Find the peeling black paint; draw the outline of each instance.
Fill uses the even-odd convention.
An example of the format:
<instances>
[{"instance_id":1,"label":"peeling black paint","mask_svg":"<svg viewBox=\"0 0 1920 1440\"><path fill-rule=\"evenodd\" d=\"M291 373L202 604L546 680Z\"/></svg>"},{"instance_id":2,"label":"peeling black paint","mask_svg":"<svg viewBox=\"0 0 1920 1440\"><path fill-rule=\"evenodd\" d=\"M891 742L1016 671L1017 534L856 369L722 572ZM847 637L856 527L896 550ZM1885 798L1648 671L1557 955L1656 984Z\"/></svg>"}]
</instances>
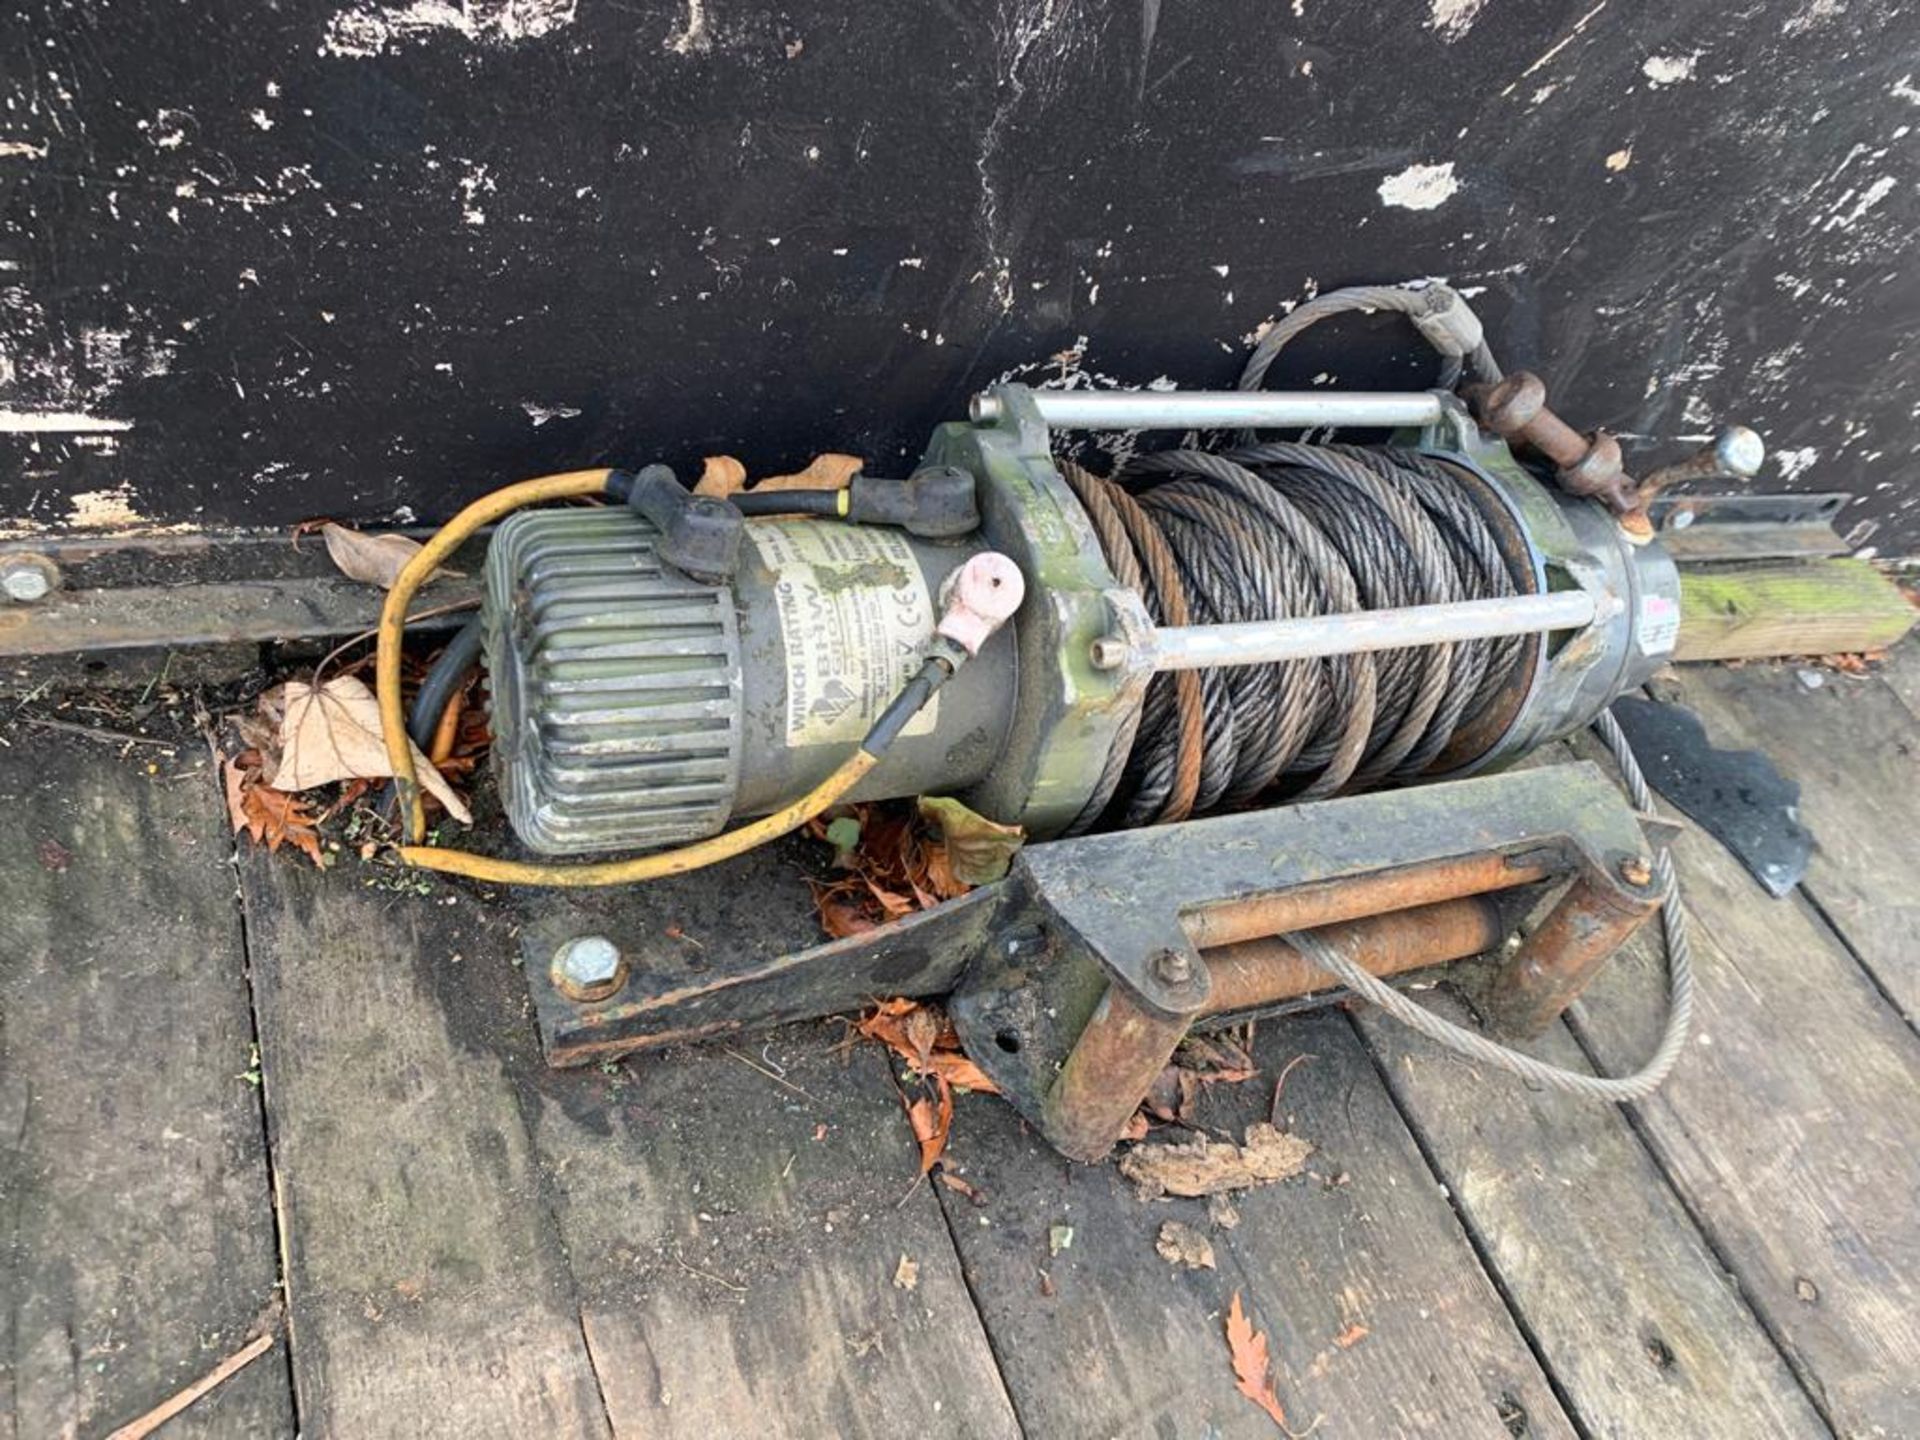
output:
<instances>
[{"instance_id":1,"label":"peeling black paint","mask_svg":"<svg viewBox=\"0 0 1920 1440\"><path fill-rule=\"evenodd\" d=\"M1651 461L1726 418L1760 427L1777 453L1764 484L1853 490L1883 552L1920 550L1912 463L1920 280L1906 262L1915 225L1920 11L1878 0L1791 0L1436 4L1469 24L1450 42L1426 5L1264 0L1112 7L1085 0L899 5L856 0L812 14L710 0L448 0L115 5L15 3L0 17L0 416L67 414L126 423L125 431L0 433L0 523L65 524L77 495L125 487L126 506L152 521L276 525L316 513L437 517L494 483L580 464L737 453L756 470L788 470L824 448L897 463L981 384L1090 340L1079 366L1122 382L1228 383L1248 331L1310 287L1435 273L1472 287L1506 362L1539 368L1581 422L1615 426ZM1399 340L1361 326L1307 347L1281 382L1399 383L1415 372ZM1451 165L1452 193L1431 210L1384 205L1381 182L1414 165Z\"/></svg>"}]
</instances>

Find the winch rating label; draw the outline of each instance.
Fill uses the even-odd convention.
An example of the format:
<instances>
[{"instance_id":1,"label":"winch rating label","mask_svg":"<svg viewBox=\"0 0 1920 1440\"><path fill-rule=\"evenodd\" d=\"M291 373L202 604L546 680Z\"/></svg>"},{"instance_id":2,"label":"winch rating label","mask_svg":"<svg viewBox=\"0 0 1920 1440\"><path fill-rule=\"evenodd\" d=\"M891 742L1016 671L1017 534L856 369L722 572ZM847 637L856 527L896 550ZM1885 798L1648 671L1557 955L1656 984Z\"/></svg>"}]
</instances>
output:
<instances>
[{"instance_id":1,"label":"winch rating label","mask_svg":"<svg viewBox=\"0 0 1920 1440\"><path fill-rule=\"evenodd\" d=\"M923 647L934 631L933 601L908 542L895 531L803 520L751 524L747 530L764 564L775 573L772 591L785 651L787 744L792 746L858 742L918 668ZM937 724L939 697L935 696L904 729L906 735L930 734Z\"/></svg>"}]
</instances>

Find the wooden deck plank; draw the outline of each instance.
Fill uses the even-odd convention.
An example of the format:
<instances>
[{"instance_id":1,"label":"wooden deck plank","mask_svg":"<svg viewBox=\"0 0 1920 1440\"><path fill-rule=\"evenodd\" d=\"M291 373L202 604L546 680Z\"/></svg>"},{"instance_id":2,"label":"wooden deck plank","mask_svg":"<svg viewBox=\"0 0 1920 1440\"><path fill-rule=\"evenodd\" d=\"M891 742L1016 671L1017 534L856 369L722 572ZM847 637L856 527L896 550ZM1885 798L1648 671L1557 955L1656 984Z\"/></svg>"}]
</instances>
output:
<instances>
[{"instance_id":1,"label":"wooden deck plank","mask_svg":"<svg viewBox=\"0 0 1920 1440\"><path fill-rule=\"evenodd\" d=\"M1920 724L1892 690L1875 678L1828 674L1818 688L1809 690L1791 664L1741 667L1684 667L1676 675L1681 700L1699 712L1716 744L1758 748L1801 787L1801 812L1817 843L1803 885L1909 1020L1920 1019L1920 847L1914 844L1915 817L1920 817Z\"/></svg>"},{"instance_id":2,"label":"wooden deck plank","mask_svg":"<svg viewBox=\"0 0 1920 1440\"><path fill-rule=\"evenodd\" d=\"M470 1015L470 955L501 953L500 928L477 901L446 886L400 876L403 892L370 887L350 856L326 876L299 861L252 852L241 863L256 980L265 1086L287 1245L296 1386L303 1429L338 1435L604 1436L609 1429L582 1333L546 1189L502 1055L532 1046L530 1026L521 1009Z\"/></svg>"},{"instance_id":3,"label":"wooden deck plank","mask_svg":"<svg viewBox=\"0 0 1920 1440\"><path fill-rule=\"evenodd\" d=\"M1911 714L1920 717L1920 640L1910 638L1892 648L1878 676L1893 692Z\"/></svg>"},{"instance_id":4,"label":"wooden deck plank","mask_svg":"<svg viewBox=\"0 0 1920 1440\"><path fill-rule=\"evenodd\" d=\"M1640 1141L1616 1108L1528 1086L1434 1045L1371 1009L1359 1020L1400 1105L1446 1182L1502 1286L1588 1435L1599 1437L1682 1435L1701 1440L1828 1435L1826 1427ZM1527 1049L1552 1063L1586 1072L1591 1068L1565 1028L1557 1026ZM1421 1001L1458 1022L1466 1007L1438 990Z\"/></svg>"},{"instance_id":5,"label":"wooden deck plank","mask_svg":"<svg viewBox=\"0 0 1920 1440\"><path fill-rule=\"evenodd\" d=\"M0 1436L43 1437L99 1434L156 1406L241 1346L274 1293L277 1274L271 1194L258 1096L246 1082L253 1032L225 818L203 774L205 752L190 748L183 763L145 747L130 759L97 744L14 727L0 759L0 1039L0 1314ZM275 1349L172 1422L168 1436L271 1436L294 1431L284 1352Z\"/></svg>"},{"instance_id":6,"label":"wooden deck plank","mask_svg":"<svg viewBox=\"0 0 1920 1440\"><path fill-rule=\"evenodd\" d=\"M1142 1201L1112 1165L1078 1166L1061 1159L999 1102L983 1096L962 1101L954 1143L955 1158L990 1196L985 1209L943 1190L970 1283L985 1315L1022 1423L1035 1436L1274 1436L1272 1422L1236 1391L1222 1325L1236 1290L1274 1351L1276 1388L1297 1431L1323 1416L1323 1434L1559 1437L1573 1432L1345 1018L1325 1015L1262 1024L1255 1048L1265 1079L1209 1092L1200 1119L1238 1137L1248 1121L1266 1118L1274 1078L1291 1058L1310 1055L1285 1081L1286 1126L1319 1146L1307 1176L1242 1196L1236 1228L1210 1228L1200 1200ZM1155 1253L1155 1236L1169 1219L1208 1231L1218 1269L1177 1272ZM1071 1246L1050 1255L1056 1226L1072 1227Z\"/></svg>"},{"instance_id":7,"label":"wooden deck plank","mask_svg":"<svg viewBox=\"0 0 1920 1440\"><path fill-rule=\"evenodd\" d=\"M1834 1428L1846 1435L1910 1435L1920 1414L1920 1224L1913 1145L1920 1130L1920 1042L1804 902L1771 900L1717 843L1691 829L1675 845L1692 913L1698 984L1694 1041L1664 1089L1633 1111L1659 1161ZM1664 975L1654 936L1642 936L1603 972L1573 1019L1576 1032L1607 1068L1621 1072L1639 1062L1656 1040Z\"/></svg>"},{"instance_id":8,"label":"wooden deck plank","mask_svg":"<svg viewBox=\"0 0 1920 1440\"><path fill-rule=\"evenodd\" d=\"M537 1145L564 1192L559 1212L588 1338L617 1435L638 1437L894 1437L1010 1437L1019 1431L937 1202L917 1173L918 1152L879 1054L835 1055L838 1027L808 1024L723 1044L639 1057L598 1070L530 1074Z\"/></svg>"}]
</instances>

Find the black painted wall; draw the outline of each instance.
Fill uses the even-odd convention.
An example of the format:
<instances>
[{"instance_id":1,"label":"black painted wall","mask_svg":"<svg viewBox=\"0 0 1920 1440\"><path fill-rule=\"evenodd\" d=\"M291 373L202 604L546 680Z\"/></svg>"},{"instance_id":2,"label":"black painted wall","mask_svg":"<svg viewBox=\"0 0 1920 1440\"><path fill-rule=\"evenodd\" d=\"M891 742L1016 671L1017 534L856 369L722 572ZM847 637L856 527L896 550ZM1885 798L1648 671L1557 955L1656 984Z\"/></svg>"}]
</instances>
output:
<instances>
[{"instance_id":1,"label":"black painted wall","mask_svg":"<svg viewBox=\"0 0 1920 1440\"><path fill-rule=\"evenodd\" d=\"M25 0L0 21L0 529L90 523L281 524L314 514L439 517L492 484L554 469L731 451L763 471L836 448L895 464L983 383L1014 370L1125 383L1229 384L1249 331L1317 286L1435 274L1472 288L1505 363L1539 368L1574 417L1620 430L1642 456L1671 456L1722 418L1756 424L1775 448L1765 484L1856 491L1855 538L1890 554L1920 551L1913 478L1920 283L1910 264L1920 106L1920 8L1890 0L1139 0L845 0L808 9L682 0ZM1365 323L1300 356L1288 381L1405 382L1416 374L1398 335Z\"/></svg>"}]
</instances>

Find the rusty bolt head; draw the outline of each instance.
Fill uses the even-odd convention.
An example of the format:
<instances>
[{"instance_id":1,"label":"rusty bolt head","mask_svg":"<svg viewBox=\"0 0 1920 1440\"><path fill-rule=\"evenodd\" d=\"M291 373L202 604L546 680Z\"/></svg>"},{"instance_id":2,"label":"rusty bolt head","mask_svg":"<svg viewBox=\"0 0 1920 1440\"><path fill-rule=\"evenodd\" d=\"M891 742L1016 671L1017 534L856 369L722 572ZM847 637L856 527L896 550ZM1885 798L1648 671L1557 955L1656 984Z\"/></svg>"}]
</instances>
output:
<instances>
[{"instance_id":1,"label":"rusty bolt head","mask_svg":"<svg viewBox=\"0 0 1920 1440\"><path fill-rule=\"evenodd\" d=\"M555 987L570 999L584 1003L596 1002L608 998L623 986L627 977L627 963L616 945L605 936L589 935L574 938L562 944L554 954L550 973Z\"/></svg>"},{"instance_id":2,"label":"rusty bolt head","mask_svg":"<svg viewBox=\"0 0 1920 1440\"><path fill-rule=\"evenodd\" d=\"M60 573L53 561L42 555L31 553L15 553L0 558L0 591L10 600L17 603L33 603L43 599L60 585Z\"/></svg>"},{"instance_id":3,"label":"rusty bolt head","mask_svg":"<svg viewBox=\"0 0 1920 1440\"><path fill-rule=\"evenodd\" d=\"M1096 669L1107 671L1118 669L1124 665L1128 657L1128 647L1126 641L1116 635L1100 636L1091 642L1090 653L1092 663Z\"/></svg>"},{"instance_id":4,"label":"rusty bolt head","mask_svg":"<svg viewBox=\"0 0 1920 1440\"><path fill-rule=\"evenodd\" d=\"M1650 860L1643 856L1634 856L1620 861L1617 873L1626 884L1642 889L1652 883L1653 874Z\"/></svg>"},{"instance_id":5,"label":"rusty bolt head","mask_svg":"<svg viewBox=\"0 0 1920 1440\"><path fill-rule=\"evenodd\" d=\"M1184 985L1192 978L1193 970L1191 957L1182 950L1167 949L1160 952L1153 959L1152 970L1156 979L1166 985Z\"/></svg>"}]
</instances>

